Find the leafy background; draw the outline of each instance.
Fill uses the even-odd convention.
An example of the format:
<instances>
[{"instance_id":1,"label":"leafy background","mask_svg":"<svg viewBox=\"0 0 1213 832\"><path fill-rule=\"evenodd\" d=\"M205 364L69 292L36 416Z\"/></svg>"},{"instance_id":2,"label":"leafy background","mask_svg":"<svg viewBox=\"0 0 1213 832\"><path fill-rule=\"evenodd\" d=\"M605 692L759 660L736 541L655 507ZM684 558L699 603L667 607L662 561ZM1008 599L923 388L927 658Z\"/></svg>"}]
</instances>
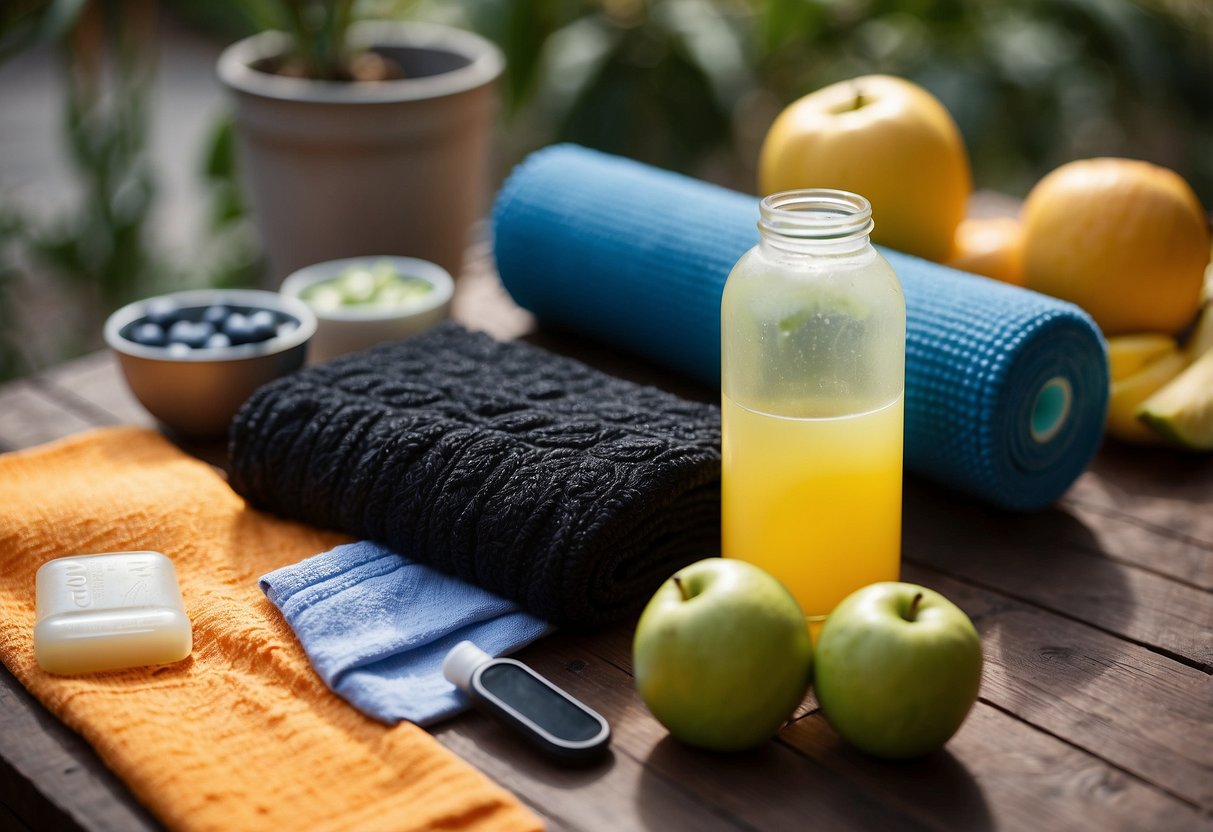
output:
<instances>
[{"instance_id":1,"label":"leafy background","mask_svg":"<svg viewBox=\"0 0 1213 832\"><path fill-rule=\"evenodd\" d=\"M1021 196L1046 172L1070 159L1104 155L1140 157L1175 169L1191 183L1207 208L1213 208L1213 3L1204 0L533 0L354 0L353 16L436 20L470 28L495 41L507 55L497 142L498 178L529 150L564 139L675 168L734 187L752 190L758 149L768 125L786 103L827 83L875 71L905 76L933 91L954 115L970 149L976 186ZM265 28L281 27L317 0L181 0L156 4L153 0L12 0L0 7L0 60L38 43L53 45L65 70L64 141L81 184L78 209L51 225L32 221L0 196L0 378L96 345L95 336L68 338L33 361L20 343L17 296L51 283L88 311L73 332L95 333L97 321L122 301L175 286L248 283L260 265L240 194L229 124L217 122L198 170L198 188L209 204L201 256L184 263L165 258L147 229L157 198L157 175L146 155L149 90L156 70L151 55L157 19L167 16L222 43Z\"/></svg>"}]
</instances>

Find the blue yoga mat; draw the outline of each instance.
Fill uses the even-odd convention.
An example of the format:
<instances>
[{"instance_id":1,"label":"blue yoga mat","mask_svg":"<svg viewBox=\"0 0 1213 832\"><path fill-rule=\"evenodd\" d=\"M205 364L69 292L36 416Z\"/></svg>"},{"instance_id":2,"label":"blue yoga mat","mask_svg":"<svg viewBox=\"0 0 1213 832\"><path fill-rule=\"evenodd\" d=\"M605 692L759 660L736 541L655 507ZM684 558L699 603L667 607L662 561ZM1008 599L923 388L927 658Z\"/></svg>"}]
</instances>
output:
<instances>
[{"instance_id":1,"label":"blue yoga mat","mask_svg":"<svg viewBox=\"0 0 1213 832\"><path fill-rule=\"evenodd\" d=\"M737 258L757 242L758 199L632 161L569 145L557 145L534 153L517 167L499 193L492 217L497 268L509 293L544 325L572 331L611 344L710 385L719 385L720 333L719 304L724 283ZM882 248L902 282L908 309L905 460L910 471L1002 507L1025 510L1043 508L1057 499L1086 467L1101 441L1109 383L1104 339L1090 317L1071 304Z\"/></svg>"}]
</instances>

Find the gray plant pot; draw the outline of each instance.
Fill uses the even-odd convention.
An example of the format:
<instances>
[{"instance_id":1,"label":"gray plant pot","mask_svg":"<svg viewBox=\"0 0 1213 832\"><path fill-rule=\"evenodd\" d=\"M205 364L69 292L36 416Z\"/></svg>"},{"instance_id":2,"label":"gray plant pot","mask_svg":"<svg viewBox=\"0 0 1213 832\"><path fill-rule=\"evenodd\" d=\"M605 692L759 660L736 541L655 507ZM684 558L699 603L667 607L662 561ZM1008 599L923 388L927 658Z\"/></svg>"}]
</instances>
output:
<instances>
[{"instance_id":1,"label":"gray plant pot","mask_svg":"<svg viewBox=\"0 0 1213 832\"><path fill-rule=\"evenodd\" d=\"M362 23L351 30L351 40L396 59L404 68L406 79L381 82L324 82L277 76L253 67L284 52L290 39L281 32L266 32L233 44L218 58L218 76L234 96L241 171L269 263L273 288L295 269L317 262L362 255L404 255L433 261L457 276L470 228L486 206L490 131L496 110L495 83L505 63L497 47L472 32L417 22Z\"/></svg>"}]
</instances>

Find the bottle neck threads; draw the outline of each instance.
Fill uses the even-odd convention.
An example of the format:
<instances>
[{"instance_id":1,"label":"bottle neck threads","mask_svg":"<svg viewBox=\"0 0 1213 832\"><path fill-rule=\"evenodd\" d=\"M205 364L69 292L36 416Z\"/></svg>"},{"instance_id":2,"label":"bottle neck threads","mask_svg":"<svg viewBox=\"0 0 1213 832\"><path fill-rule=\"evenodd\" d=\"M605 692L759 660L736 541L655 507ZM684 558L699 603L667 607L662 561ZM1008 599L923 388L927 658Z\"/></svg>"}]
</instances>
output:
<instances>
[{"instance_id":1,"label":"bottle neck threads","mask_svg":"<svg viewBox=\"0 0 1213 832\"><path fill-rule=\"evenodd\" d=\"M867 246L873 225L871 204L864 197L846 191L830 189L802 189L771 194L761 201L758 226L763 243L784 251L811 254L851 254Z\"/></svg>"}]
</instances>

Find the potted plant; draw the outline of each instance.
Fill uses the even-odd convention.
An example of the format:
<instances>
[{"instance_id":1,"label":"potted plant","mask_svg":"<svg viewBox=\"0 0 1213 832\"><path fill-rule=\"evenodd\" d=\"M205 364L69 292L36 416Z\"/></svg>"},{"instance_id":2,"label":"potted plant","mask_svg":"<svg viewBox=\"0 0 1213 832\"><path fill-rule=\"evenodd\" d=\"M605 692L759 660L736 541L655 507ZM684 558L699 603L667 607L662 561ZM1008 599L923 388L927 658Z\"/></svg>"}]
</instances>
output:
<instances>
[{"instance_id":1,"label":"potted plant","mask_svg":"<svg viewBox=\"0 0 1213 832\"><path fill-rule=\"evenodd\" d=\"M473 33L431 23L382 21L350 23L350 0L323 3L295 1L283 3L292 32L267 31L232 44L218 58L218 76L233 95L241 169L275 286L288 274L311 263L362 255L403 255L429 260L458 275L469 229L485 206L491 124L496 110L495 83L505 63L496 46Z\"/></svg>"}]
</instances>

